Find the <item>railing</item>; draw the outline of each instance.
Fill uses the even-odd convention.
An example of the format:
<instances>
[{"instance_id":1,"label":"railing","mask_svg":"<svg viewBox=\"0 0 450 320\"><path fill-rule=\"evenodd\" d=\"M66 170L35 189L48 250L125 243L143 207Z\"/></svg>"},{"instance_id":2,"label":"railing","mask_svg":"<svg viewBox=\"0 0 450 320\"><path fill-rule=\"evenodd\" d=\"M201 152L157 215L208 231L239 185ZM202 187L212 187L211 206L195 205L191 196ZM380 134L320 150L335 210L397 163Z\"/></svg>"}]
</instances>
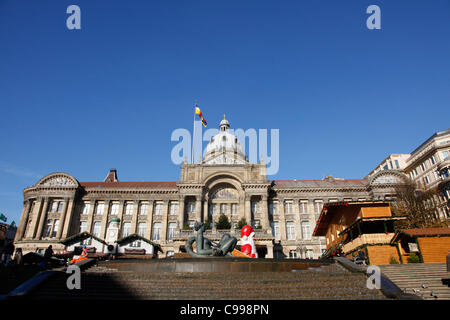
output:
<instances>
[{"instance_id":1,"label":"railing","mask_svg":"<svg viewBox=\"0 0 450 320\"><path fill-rule=\"evenodd\" d=\"M342 248L344 252L348 252L356 248L365 244L389 243L394 235L394 233L390 233L386 234L382 233L384 234L364 234L359 237L354 239L350 242L346 244L344 244Z\"/></svg>"},{"instance_id":2,"label":"railing","mask_svg":"<svg viewBox=\"0 0 450 320\"><path fill-rule=\"evenodd\" d=\"M204 237L211 239L220 239L223 235L227 233L237 238L238 239L240 239L240 230L236 229L231 229L229 230L205 230L204 234ZM193 230L181 230L179 231L174 233L173 239L174 238L182 238L182 239L186 238L186 239L197 234L197 232ZM255 230L255 239L268 237L266 236L270 235L265 231L261 230Z\"/></svg>"}]
</instances>

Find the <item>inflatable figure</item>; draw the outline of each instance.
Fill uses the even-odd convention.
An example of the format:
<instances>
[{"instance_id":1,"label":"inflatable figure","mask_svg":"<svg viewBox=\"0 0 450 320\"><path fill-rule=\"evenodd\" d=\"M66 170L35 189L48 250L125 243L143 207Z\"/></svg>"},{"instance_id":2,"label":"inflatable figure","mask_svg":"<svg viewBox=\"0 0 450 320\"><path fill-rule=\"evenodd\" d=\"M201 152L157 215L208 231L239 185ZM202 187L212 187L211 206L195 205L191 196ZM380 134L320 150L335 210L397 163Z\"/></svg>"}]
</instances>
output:
<instances>
[{"instance_id":1,"label":"inflatable figure","mask_svg":"<svg viewBox=\"0 0 450 320\"><path fill-rule=\"evenodd\" d=\"M255 233L252 227L248 225L245 225L241 230L241 249L240 251L246 255L251 258L258 258L258 256L254 239Z\"/></svg>"},{"instance_id":2,"label":"inflatable figure","mask_svg":"<svg viewBox=\"0 0 450 320\"><path fill-rule=\"evenodd\" d=\"M73 264L86 259L88 258L88 255L86 245L83 245L82 250L82 252L80 256L75 255L71 261L70 260L69 264Z\"/></svg>"}]
</instances>

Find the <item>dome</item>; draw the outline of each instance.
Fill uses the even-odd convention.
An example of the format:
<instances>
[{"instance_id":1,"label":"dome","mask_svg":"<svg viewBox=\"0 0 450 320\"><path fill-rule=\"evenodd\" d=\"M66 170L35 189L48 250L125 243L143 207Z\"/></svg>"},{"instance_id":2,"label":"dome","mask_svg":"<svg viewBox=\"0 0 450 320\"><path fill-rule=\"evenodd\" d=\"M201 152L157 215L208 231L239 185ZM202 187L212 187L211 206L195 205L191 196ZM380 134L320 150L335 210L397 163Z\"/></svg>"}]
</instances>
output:
<instances>
[{"instance_id":1,"label":"dome","mask_svg":"<svg viewBox=\"0 0 450 320\"><path fill-rule=\"evenodd\" d=\"M229 122L224 118L220 123L220 132L212 138L206 147L206 152L204 161L207 163L222 164L231 164L242 163L244 160L244 153L243 148L236 136L229 132ZM220 160L216 159L220 156Z\"/></svg>"}]
</instances>

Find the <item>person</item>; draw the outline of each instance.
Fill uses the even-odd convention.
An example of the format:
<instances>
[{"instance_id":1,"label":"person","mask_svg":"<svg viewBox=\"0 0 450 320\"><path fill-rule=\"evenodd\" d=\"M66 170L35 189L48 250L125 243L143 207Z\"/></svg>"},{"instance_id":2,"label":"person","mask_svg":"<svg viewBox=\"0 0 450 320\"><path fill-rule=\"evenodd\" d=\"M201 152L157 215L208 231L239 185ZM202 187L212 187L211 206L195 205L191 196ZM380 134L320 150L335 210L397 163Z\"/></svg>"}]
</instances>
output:
<instances>
[{"instance_id":1,"label":"person","mask_svg":"<svg viewBox=\"0 0 450 320\"><path fill-rule=\"evenodd\" d=\"M17 248L16 251L14 259L15 261L16 266L22 265L23 261L22 260L23 255L22 250L22 248Z\"/></svg>"},{"instance_id":2,"label":"person","mask_svg":"<svg viewBox=\"0 0 450 320\"><path fill-rule=\"evenodd\" d=\"M73 264L86 259L88 258L88 254L86 245L83 245L81 255L79 256L75 255L71 261L68 263Z\"/></svg>"},{"instance_id":3,"label":"person","mask_svg":"<svg viewBox=\"0 0 450 320\"><path fill-rule=\"evenodd\" d=\"M8 266L11 256L14 252L15 247L14 247L13 243L9 242L5 247L4 249L3 258L3 262L5 266Z\"/></svg>"}]
</instances>

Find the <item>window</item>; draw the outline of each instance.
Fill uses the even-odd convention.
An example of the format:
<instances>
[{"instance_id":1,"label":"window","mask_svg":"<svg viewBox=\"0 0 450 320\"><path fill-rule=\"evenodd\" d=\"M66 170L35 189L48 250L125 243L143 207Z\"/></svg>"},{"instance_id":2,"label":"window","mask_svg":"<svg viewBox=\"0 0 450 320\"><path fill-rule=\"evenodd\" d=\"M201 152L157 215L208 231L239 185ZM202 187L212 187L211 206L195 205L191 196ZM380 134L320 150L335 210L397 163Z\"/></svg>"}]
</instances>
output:
<instances>
[{"instance_id":1,"label":"window","mask_svg":"<svg viewBox=\"0 0 450 320\"><path fill-rule=\"evenodd\" d=\"M415 170L414 168L412 172L414 177L416 177L418 175L416 167Z\"/></svg>"},{"instance_id":2,"label":"window","mask_svg":"<svg viewBox=\"0 0 450 320\"><path fill-rule=\"evenodd\" d=\"M335 203L339 201L336 199L331 199L330 198L329 203Z\"/></svg>"},{"instance_id":3,"label":"window","mask_svg":"<svg viewBox=\"0 0 450 320\"><path fill-rule=\"evenodd\" d=\"M290 214L293 213L293 203L291 199L290 201L286 201L285 204L285 212L286 214Z\"/></svg>"},{"instance_id":4,"label":"window","mask_svg":"<svg viewBox=\"0 0 450 320\"><path fill-rule=\"evenodd\" d=\"M126 213L124 214L128 215L132 215L133 214L133 210L134 206L132 203L127 203L126 206Z\"/></svg>"},{"instance_id":5,"label":"window","mask_svg":"<svg viewBox=\"0 0 450 320\"><path fill-rule=\"evenodd\" d=\"M52 212L56 212L58 203L56 201L52 201L51 206L51 207L50 211Z\"/></svg>"},{"instance_id":6,"label":"window","mask_svg":"<svg viewBox=\"0 0 450 320\"><path fill-rule=\"evenodd\" d=\"M232 215L237 214L237 204L233 204L235 203L231 204L231 213Z\"/></svg>"},{"instance_id":7,"label":"window","mask_svg":"<svg viewBox=\"0 0 450 320\"><path fill-rule=\"evenodd\" d=\"M315 200L314 206L315 208L315 214L320 214L323 206L323 200Z\"/></svg>"},{"instance_id":8,"label":"window","mask_svg":"<svg viewBox=\"0 0 450 320\"><path fill-rule=\"evenodd\" d=\"M119 204L117 203L113 203L111 209L111 215L118 215L119 209Z\"/></svg>"},{"instance_id":9,"label":"window","mask_svg":"<svg viewBox=\"0 0 450 320\"><path fill-rule=\"evenodd\" d=\"M211 216L213 214L215 214L217 213L217 205L215 204L211 204L210 208L209 208Z\"/></svg>"},{"instance_id":10,"label":"window","mask_svg":"<svg viewBox=\"0 0 450 320\"><path fill-rule=\"evenodd\" d=\"M259 210L258 206L258 202L256 201L252 201L251 204L251 212L253 213L257 213L259 211L258 208Z\"/></svg>"},{"instance_id":11,"label":"window","mask_svg":"<svg viewBox=\"0 0 450 320\"><path fill-rule=\"evenodd\" d=\"M299 209L300 213L303 214L307 213L307 200L302 200L301 202L300 200Z\"/></svg>"},{"instance_id":12,"label":"window","mask_svg":"<svg viewBox=\"0 0 450 320\"><path fill-rule=\"evenodd\" d=\"M140 207L139 214L142 215L148 215L148 211L149 207L148 203L142 203Z\"/></svg>"},{"instance_id":13,"label":"window","mask_svg":"<svg viewBox=\"0 0 450 320\"><path fill-rule=\"evenodd\" d=\"M58 203L57 212L60 212L58 213L62 212L64 203L63 201L59 201Z\"/></svg>"},{"instance_id":14,"label":"window","mask_svg":"<svg viewBox=\"0 0 450 320\"><path fill-rule=\"evenodd\" d=\"M146 223L144 222L142 222L138 224L138 234L143 237L145 237L146 229Z\"/></svg>"},{"instance_id":15,"label":"window","mask_svg":"<svg viewBox=\"0 0 450 320\"><path fill-rule=\"evenodd\" d=\"M86 215L89 214L90 208L90 203L86 202L84 202L83 207L83 209L82 214Z\"/></svg>"},{"instance_id":16,"label":"window","mask_svg":"<svg viewBox=\"0 0 450 320\"><path fill-rule=\"evenodd\" d=\"M444 161L445 159L446 161L448 157L449 159L449 151L443 151L442 153Z\"/></svg>"},{"instance_id":17,"label":"window","mask_svg":"<svg viewBox=\"0 0 450 320\"><path fill-rule=\"evenodd\" d=\"M53 221L51 220L47 220L47 221L44 233L44 237L46 238L50 237L50 233L52 228Z\"/></svg>"},{"instance_id":18,"label":"window","mask_svg":"<svg viewBox=\"0 0 450 320\"><path fill-rule=\"evenodd\" d=\"M436 161L434 156L431 156L430 160L433 165L436 164Z\"/></svg>"},{"instance_id":19,"label":"window","mask_svg":"<svg viewBox=\"0 0 450 320\"><path fill-rule=\"evenodd\" d=\"M310 225L309 221L302 221L301 223L302 235L304 240L311 240L311 236Z\"/></svg>"},{"instance_id":20,"label":"window","mask_svg":"<svg viewBox=\"0 0 450 320\"><path fill-rule=\"evenodd\" d=\"M168 230L168 239L169 241L172 240L175 234L177 226L177 223L169 223Z\"/></svg>"},{"instance_id":21,"label":"window","mask_svg":"<svg viewBox=\"0 0 450 320\"><path fill-rule=\"evenodd\" d=\"M295 250L290 250L289 253L289 258L293 259L297 258L297 251Z\"/></svg>"},{"instance_id":22,"label":"window","mask_svg":"<svg viewBox=\"0 0 450 320\"><path fill-rule=\"evenodd\" d=\"M278 203L276 200L275 202L271 202L269 205L269 212L271 215L276 214L278 214Z\"/></svg>"},{"instance_id":23,"label":"window","mask_svg":"<svg viewBox=\"0 0 450 320\"><path fill-rule=\"evenodd\" d=\"M87 229L87 222L85 221L81 221L80 224L80 233L85 232Z\"/></svg>"},{"instance_id":24,"label":"window","mask_svg":"<svg viewBox=\"0 0 450 320\"><path fill-rule=\"evenodd\" d=\"M393 161L395 162L396 169L399 169L400 168L399 161L397 160Z\"/></svg>"},{"instance_id":25,"label":"window","mask_svg":"<svg viewBox=\"0 0 450 320\"><path fill-rule=\"evenodd\" d=\"M56 237L58 232L59 226L59 220L55 220L54 222L52 231L51 236L52 238Z\"/></svg>"},{"instance_id":26,"label":"window","mask_svg":"<svg viewBox=\"0 0 450 320\"><path fill-rule=\"evenodd\" d=\"M160 240L161 232L161 223L158 222L153 224L153 233L152 240L158 241Z\"/></svg>"},{"instance_id":27,"label":"window","mask_svg":"<svg viewBox=\"0 0 450 320\"><path fill-rule=\"evenodd\" d=\"M423 172L426 170L425 163L422 163L420 166Z\"/></svg>"},{"instance_id":28,"label":"window","mask_svg":"<svg viewBox=\"0 0 450 320\"><path fill-rule=\"evenodd\" d=\"M313 250L309 249L307 249L306 252L306 259L313 259Z\"/></svg>"},{"instance_id":29,"label":"window","mask_svg":"<svg viewBox=\"0 0 450 320\"><path fill-rule=\"evenodd\" d=\"M425 176L424 179L425 184L429 184L430 182L430 180L428 176Z\"/></svg>"},{"instance_id":30,"label":"window","mask_svg":"<svg viewBox=\"0 0 450 320\"><path fill-rule=\"evenodd\" d=\"M138 248L141 247L141 242L140 240L136 240L130 243L130 247Z\"/></svg>"},{"instance_id":31,"label":"window","mask_svg":"<svg viewBox=\"0 0 450 320\"><path fill-rule=\"evenodd\" d=\"M227 212L227 204L220 204L220 214L226 214Z\"/></svg>"},{"instance_id":32,"label":"window","mask_svg":"<svg viewBox=\"0 0 450 320\"><path fill-rule=\"evenodd\" d=\"M272 231L273 235L275 238L275 240L280 240L280 233L279 226L279 222L272 222Z\"/></svg>"},{"instance_id":33,"label":"window","mask_svg":"<svg viewBox=\"0 0 450 320\"><path fill-rule=\"evenodd\" d=\"M358 198L358 201L363 202L367 200L364 198Z\"/></svg>"},{"instance_id":34,"label":"window","mask_svg":"<svg viewBox=\"0 0 450 320\"><path fill-rule=\"evenodd\" d=\"M294 222L290 221L286 222L286 228L287 240L295 240L295 231Z\"/></svg>"},{"instance_id":35,"label":"window","mask_svg":"<svg viewBox=\"0 0 450 320\"><path fill-rule=\"evenodd\" d=\"M177 215L178 213L178 202L171 202L170 205L170 214L173 215Z\"/></svg>"},{"instance_id":36,"label":"window","mask_svg":"<svg viewBox=\"0 0 450 320\"><path fill-rule=\"evenodd\" d=\"M105 206L104 203L99 203L97 206L96 214L99 215L103 215Z\"/></svg>"},{"instance_id":37,"label":"window","mask_svg":"<svg viewBox=\"0 0 450 320\"><path fill-rule=\"evenodd\" d=\"M124 224L123 222L122 237L126 237L130 235L131 227L131 223L129 222L125 222Z\"/></svg>"},{"instance_id":38,"label":"window","mask_svg":"<svg viewBox=\"0 0 450 320\"><path fill-rule=\"evenodd\" d=\"M95 222L93 228L93 235L97 237L100 237L101 229L101 223L99 222Z\"/></svg>"},{"instance_id":39,"label":"window","mask_svg":"<svg viewBox=\"0 0 450 320\"><path fill-rule=\"evenodd\" d=\"M188 204L188 213L193 214L191 213L195 213L195 207L196 207L195 203L196 205L195 201L190 201Z\"/></svg>"},{"instance_id":40,"label":"window","mask_svg":"<svg viewBox=\"0 0 450 320\"><path fill-rule=\"evenodd\" d=\"M161 202L157 202L155 205L155 214L158 215L162 215L163 208L163 204Z\"/></svg>"}]
</instances>

